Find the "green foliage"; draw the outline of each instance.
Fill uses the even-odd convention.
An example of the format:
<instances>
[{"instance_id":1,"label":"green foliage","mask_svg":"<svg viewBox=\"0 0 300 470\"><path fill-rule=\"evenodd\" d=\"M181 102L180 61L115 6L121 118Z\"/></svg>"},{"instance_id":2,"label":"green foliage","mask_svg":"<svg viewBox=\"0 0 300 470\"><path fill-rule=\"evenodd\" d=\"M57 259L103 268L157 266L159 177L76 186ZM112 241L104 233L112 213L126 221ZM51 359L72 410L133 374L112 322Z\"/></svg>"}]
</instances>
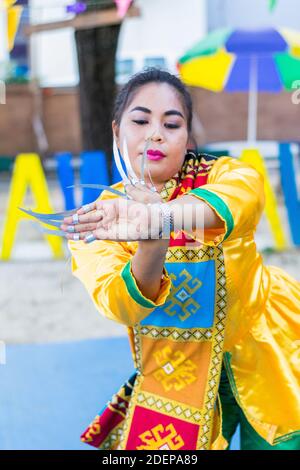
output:
<instances>
[{"instance_id":1,"label":"green foliage","mask_svg":"<svg viewBox=\"0 0 300 470\"><path fill-rule=\"evenodd\" d=\"M272 11L276 8L277 4L277 0L269 0L269 7L270 11Z\"/></svg>"}]
</instances>

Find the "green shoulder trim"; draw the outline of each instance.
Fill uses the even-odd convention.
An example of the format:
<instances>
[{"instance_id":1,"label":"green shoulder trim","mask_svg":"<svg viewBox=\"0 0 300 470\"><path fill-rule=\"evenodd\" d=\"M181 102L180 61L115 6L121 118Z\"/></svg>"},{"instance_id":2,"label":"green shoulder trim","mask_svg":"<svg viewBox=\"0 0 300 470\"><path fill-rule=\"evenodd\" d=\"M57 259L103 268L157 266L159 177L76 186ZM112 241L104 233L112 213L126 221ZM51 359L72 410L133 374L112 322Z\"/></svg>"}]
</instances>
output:
<instances>
[{"instance_id":1,"label":"green shoulder trim","mask_svg":"<svg viewBox=\"0 0 300 470\"><path fill-rule=\"evenodd\" d=\"M138 287L136 283L136 281L131 271L131 261L128 261L121 272L121 276L123 279L126 285L128 291L131 296L137 303L146 308L154 308L158 306L155 303L143 296Z\"/></svg>"},{"instance_id":2,"label":"green shoulder trim","mask_svg":"<svg viewBox=\"0 0 300 470\"><path fill-rule=\"evenodd\" d=\"M185 194L193 194L198 197L204 200L211 206L212 206L225 222L226 224L226 233L224 239L225 241L229 237L234 227L234 220L230 210L226 203L217 195L209 190L200 187L193 189Z\"/></svg>"}]
</instances>

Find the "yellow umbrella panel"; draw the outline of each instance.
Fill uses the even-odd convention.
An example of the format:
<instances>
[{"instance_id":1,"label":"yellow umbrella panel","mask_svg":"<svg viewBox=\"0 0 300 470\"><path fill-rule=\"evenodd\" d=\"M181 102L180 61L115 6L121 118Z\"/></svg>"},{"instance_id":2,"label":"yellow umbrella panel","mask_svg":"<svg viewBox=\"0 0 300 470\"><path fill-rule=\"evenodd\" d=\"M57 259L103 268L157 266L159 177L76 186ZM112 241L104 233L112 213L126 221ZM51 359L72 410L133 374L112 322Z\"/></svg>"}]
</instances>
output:
<instances>
[{"instance_id":1,"label":"yellow umbrella panel","mask_svg":"<svg viewBox=\"0 0 300 470\"><path fill-rule=\"evenodd\" d=\"M189 86L193 86L205 88L217 92L221 92L224 88L235 60L235 55L228 53L224 48L220 48L215 54L198 57L187 62L179 65L180 73L182 80Z\"/></svg>"},{"instance_id":2,"label":"yellow umbrella panel","mask_svg":"<svg viewBox=\"0 0 300 470\"><path fill-rule=\"evenodd\" d=\"M13 49L16 35L19 25L23 8L22 6L18 5L14 6L17 0L2 0L3 6L7 11L7 46L9 53Z\"/></svg>"},{"instance_id":3,"label":"yellow umbrella panel","mask_svg":"<svg viewBox=\"0 0 300 470\"><path fill-rule=\"evenodd\" d=\"M9 8L7 12L7 30L8 44L8 48L9 52L13 49L14 45L15 38L18 28L23 8L22 6L15 6L10 8Z\"/></svg>"}]
</instances>

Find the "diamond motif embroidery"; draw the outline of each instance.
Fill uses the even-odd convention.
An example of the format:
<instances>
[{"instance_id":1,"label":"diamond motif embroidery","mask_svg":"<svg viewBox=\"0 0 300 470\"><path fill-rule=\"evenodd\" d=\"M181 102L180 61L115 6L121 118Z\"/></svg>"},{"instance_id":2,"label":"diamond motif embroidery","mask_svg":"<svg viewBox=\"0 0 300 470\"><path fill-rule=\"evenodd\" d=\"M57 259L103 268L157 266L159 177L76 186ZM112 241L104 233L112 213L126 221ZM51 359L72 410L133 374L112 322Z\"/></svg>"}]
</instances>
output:
<instances>
[{"instance_id":1,"label":"diamond motif embroidery","mask_svg":"<svg viewBox=\"0 0 300 470\"><path fill-rule=\"evenodd\" d=\"M177 293L176 297L182 302L184 302L187 298L191 297L190 296L186 291L185 289L181 289L179 293Z\"/></svg>"},{"instance_id":2,"label":"diamond motif embroidery","mask_svg":"<svg viewBox=\"0 0 300 470\"><path fill-rule=\"evenodd\" d=\"M175 369L174 368L171 363L167 362L169 363L167 363L163 366L161 367L164 369L165 373L169 375L169 374L173 373Z\"/></svg>"}]
</instances>

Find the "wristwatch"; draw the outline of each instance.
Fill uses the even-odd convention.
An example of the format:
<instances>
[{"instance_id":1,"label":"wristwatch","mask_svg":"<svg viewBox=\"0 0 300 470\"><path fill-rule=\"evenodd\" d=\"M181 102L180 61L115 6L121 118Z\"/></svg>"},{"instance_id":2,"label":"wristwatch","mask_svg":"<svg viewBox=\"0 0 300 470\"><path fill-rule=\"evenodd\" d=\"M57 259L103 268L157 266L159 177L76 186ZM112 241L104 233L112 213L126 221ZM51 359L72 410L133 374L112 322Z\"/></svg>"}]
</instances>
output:
<instances>
[{"instance_id":1,"label":"wristwatch","mask_svg":"<svg viewBox=\"0 0 300 470\"><path fill-rule=\"evenodd\" d=\"M174 215L170 208L168 204L165 203L161 203L160 206L161 216L162 214L161 221L161 225L159 234L159 238L162 239L170 239L170 235L173 230L174 232Z\"/></svg>"},{"instance_id":2,"label":"wristwatch","mask_svg":"<svg viewBox=\"0 0 300 470\"><path fill-rule=\"evenodd\" d=\"M170 208L166 203L148 203L147 205L150 209L157 208L159 216L159 231L157 234L157 228L158 227L154 226L155 229L154 234L151 230L151 238L160 239L170 239L170 235L173 230L174 232L174 217L173 213ZM150 214L151 217L151 211Z\"/></svg>"}]
</instances>

